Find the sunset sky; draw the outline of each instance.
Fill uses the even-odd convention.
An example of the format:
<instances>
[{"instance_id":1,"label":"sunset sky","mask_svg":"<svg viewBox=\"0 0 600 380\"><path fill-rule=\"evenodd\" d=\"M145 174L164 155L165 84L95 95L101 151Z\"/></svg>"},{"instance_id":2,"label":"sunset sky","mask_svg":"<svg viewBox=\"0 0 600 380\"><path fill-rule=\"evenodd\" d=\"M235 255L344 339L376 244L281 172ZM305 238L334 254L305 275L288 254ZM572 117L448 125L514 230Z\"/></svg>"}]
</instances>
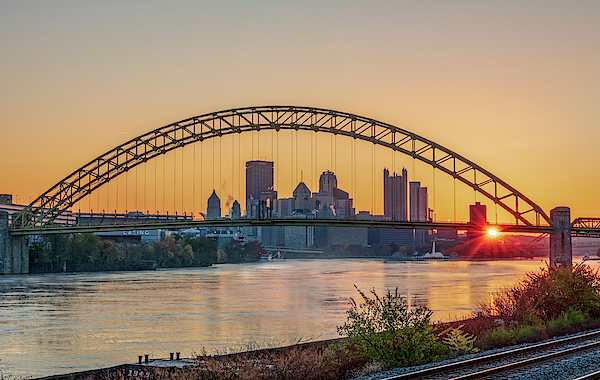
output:
<instances>
[{"instance_id":1,"label":"sunset sky","mask_svg":"<svg viewBox=\"0 0 600 380\"><path fill-rule=\"evenodd\" d=\"M583 216L600 217L600 1L581 1L241 1L40 1L2 0L0 8L0 193L14 194L16 202L26 204L79 167L116 146L145 132L188 117L232 108L263 105L293 105L326 108L358 114L401 127L432 140L472 160L512 185L547 211L556 206L571 206L572 217ZM244 196L243 187L231 183L241 173L231 168L231 179L222 167L222 177L205 180L193 208L202 209L213 187L220 188L222 200ZM339 186L349 192L351 180L342 173L342 155L314 165L316 173L301 174L314 192L319 172L337 166ZM442 174L436 175L436 197L441 219L450 218L448 189ZM356 198L357 208L382 213L381 168L377 167L375 178L377 201ZM289 197L298 178L290 178L288 168L279 168L276 184L281 197ZM417 166L414 174L411 160L398 161L394 171L406 166L415 178L432 189L431 169ZM222 141L220 164L230 167L227 148L236 142ZM241 159L277 158L272 155L243 151ZM474 197L465 193L461 216ZM358 146L358 154L370 156L370 146ZM359 180L358 186L372 187L367 178ZM164 169L153 164L142 173ZM326 150L329 136L319 136ZM112 207L99 196L97 204ZM192 157L189 150L176 158ZM338 155L346 144L339 140ZM241 135L243 145L251 137ZM213 147L203 146L205 154Z\"/></svg>"}]
</instances>

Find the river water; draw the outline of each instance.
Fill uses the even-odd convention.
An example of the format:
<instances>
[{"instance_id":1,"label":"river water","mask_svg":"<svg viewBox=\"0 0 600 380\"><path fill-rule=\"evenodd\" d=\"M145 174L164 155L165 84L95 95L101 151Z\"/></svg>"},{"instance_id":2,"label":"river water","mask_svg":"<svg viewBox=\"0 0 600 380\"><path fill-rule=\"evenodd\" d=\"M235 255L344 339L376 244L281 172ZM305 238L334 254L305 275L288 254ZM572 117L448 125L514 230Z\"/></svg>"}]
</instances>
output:
<instances>
[{"instance_id":1,"label":"river water","mask_svg":"<svg viewBox=\"0 0 600 380\"><path fill-rule=\"evenodd\" d=\"M138 355L150 354L150 358L167 358L170 352L181 352L182 358L205 349L209 353L240 348L252 343L264 346L283 345L298 341L337 338L336 327L345 321L349 298L359 296L353 285L365 291L375 288L381 294L384 289L397 287L400 293L407 296L411 305L422 305L434 310L434 320L448 320L468 316L480 303L488 301L489 293L516 282L528 272L546 265L540 261L387 261L372 259L335 259L329 260L281 260L244 264L223 264L207 268L173 269L157 271L0 276L0 368L4 375L38 377L92 369L137 361Z\"/></svg>"}]
</instances>

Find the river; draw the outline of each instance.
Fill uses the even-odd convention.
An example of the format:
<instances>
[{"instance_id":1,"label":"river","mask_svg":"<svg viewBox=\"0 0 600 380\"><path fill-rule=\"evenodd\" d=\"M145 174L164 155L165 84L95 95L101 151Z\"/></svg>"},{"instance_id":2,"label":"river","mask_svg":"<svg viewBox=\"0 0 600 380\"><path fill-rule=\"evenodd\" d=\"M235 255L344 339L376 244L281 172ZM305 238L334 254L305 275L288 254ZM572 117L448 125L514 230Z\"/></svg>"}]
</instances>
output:
<instances>
[{"instance_id":1,"label":"river","mask_svg":"<svg viewBox=\"0 0 600 380\"><path fill-rule=\"evenodd\" d=\"M150 354L150 358L167 358L170 352L181 352L182 358L204 351L211 353L242 348L254 343L263 346L283 345L298 341L337 338L336 327L345 321L349 297L358 297L354 284L363 291L399 288L400 293L407 296L411 305L423 305L434 311L434 319L443 321L469 316L479 303L488 301L489 293L514 283L526 273L546 265L541 261L390 261L372 259L333 259L329 260L281 260L244 264L222 264L206 268L171 269L154 271L0 276L0 368L4 375L39 377L136 362L138 355Z\"/></svg>"}]
</instances>

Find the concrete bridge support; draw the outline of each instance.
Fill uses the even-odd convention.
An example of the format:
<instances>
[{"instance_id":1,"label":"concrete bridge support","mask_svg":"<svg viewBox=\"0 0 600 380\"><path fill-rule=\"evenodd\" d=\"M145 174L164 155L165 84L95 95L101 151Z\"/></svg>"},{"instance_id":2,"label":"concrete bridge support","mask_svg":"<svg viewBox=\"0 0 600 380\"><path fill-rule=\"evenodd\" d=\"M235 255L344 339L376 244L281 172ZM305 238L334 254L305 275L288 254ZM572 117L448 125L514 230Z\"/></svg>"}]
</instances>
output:
<instances>
[{"instance_id":1,"label":"concrete bridge support","mask_svg":"<svg viewBox=\"0 0 600 380\"><path fill-rule=\"evenodd\" d=\"M570 268L572 267L572 251L571 232L570 207L557 207L551 210L550 214L553 224L553 231L550 237L550 263L551 267Z\"/></svg>"},{"instance_id":2,"label":"concrete bridge support","mask_svg":"<svg viewBox=\"0 0 600 380\"><path fill-rule=\"evenodd\" d=\"M8 213L5 211L0 211L0 274L29 274L29 255L28 238L25 236L10 236L8 226Z\"/></svg>"}]
</instances>

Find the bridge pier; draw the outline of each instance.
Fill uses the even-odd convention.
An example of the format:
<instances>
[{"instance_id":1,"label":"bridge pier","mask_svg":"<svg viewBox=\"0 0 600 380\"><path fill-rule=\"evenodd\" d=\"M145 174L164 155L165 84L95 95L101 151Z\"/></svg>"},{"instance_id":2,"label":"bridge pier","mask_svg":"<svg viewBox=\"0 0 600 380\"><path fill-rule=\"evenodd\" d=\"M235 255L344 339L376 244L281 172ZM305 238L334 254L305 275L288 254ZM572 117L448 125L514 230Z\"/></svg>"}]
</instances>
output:
<instances>
[{"instance_id":1,"label":"bridge pier","mask_svg":"<svg viewBox=\"0 0 600 380\"><path fill-rule=\"evenodd\" d=\"M9 230L8 215L7 211L0 211L0 274L29 274L29 253L28 240L26 236L10 236Z\"/></svg>"},{"instance_id":2,"label":"bridge pier","mask_svg":"<svg viewBox=\"0 0 600 380\"><path fill-rule=\"evenodd\" d=\"M550 266L558 268L572 268L572 249L571 232L570 207L557 207L551 210L550 214L553 224L553 231L550 237Z\"/></svg>"}]
</instances>

